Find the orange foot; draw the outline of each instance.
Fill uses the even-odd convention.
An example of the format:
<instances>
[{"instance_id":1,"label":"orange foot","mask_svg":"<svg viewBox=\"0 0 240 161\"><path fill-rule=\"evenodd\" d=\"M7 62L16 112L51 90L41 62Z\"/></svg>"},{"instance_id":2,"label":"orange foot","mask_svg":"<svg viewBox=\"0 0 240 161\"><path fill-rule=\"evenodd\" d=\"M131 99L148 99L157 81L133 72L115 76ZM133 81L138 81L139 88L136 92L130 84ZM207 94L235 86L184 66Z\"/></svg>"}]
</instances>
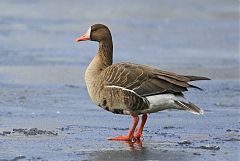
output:
<instances>
[{"instance_id":1,"label":"orange foot","mask_svg":"<svg viewBox=\"0 0 240 161\"><path fill-rule=\"evenodd\" d=\"M121 141L126 141L135 142L137 139L135 137L123 136L120 136L112 138L107 138L108 140Z\"/></svg>"},{"instance_id":2,"label":"orange foot","mask_svg":"<svg viewBox=\"0 0 240 161\"><path fill-rule=\"evenodd\" d=\"M134 135L134 139L135 138L138 140L142 140L143 142L144 138L143 134L138 133Z\"/></svg>"}]
</instances>

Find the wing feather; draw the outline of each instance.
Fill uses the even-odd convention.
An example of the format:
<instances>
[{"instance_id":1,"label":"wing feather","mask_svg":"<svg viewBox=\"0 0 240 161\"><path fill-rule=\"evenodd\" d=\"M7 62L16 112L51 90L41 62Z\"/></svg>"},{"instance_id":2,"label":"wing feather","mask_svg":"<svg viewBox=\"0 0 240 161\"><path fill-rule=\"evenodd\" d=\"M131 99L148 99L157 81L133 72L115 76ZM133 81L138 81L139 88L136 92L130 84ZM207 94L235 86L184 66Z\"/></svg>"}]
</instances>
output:
<instances>
[{"instance_id":1,"label":"wing feather","mask_svg":"<svg viewBox=\"0 0 240 161\"><path fill-rule=\"evenodd\" d=\"M160 70L150 67L142 65L135 64L129 63L120 63L112 65L107 68L101 73L104 80L105 85L110 86L118 86L123 87L127 89L132 90L141 96L146 96L164 93L180 93L186 91L189 86L195 88L200 89L200 88L189 84L188 82L191 81L200 79L201 80L207 77L189 76L177 75L177 74Z\"/></svg>"}]
</instances>

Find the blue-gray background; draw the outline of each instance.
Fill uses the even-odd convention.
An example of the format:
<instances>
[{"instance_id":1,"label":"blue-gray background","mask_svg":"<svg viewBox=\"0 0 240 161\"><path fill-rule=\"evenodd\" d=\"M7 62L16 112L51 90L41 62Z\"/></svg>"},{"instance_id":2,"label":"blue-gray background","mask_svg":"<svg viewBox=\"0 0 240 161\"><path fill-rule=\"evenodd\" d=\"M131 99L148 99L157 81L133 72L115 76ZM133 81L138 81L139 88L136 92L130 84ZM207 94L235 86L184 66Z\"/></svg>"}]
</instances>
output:
<instances>
[{"instance_id":1,"label":"blue-gray background","mask_svg":"<svg viewBox=\"0 0 240 161\"><path fill-rule=\"evenodd\" d=\"M123 0L117 1L103 0L99 1L93 0L0 0L0 133L4 131L10 131L14 128L36 128L56 131L59 135L55 137L42 135L29 137L13 134L5 136L0 136L0 159L13 159L19 156L23 156L27 159L58 160L80 160L84 159L95 160L199 160L237 160L239 149L239 105L240 88L239 83L239 12L239 0L203 0L199 1L189 0L170 1L166 0L131 1ZM128 146L120 143L106 141L105 137L127 133L127 129L131 123L131 117L114 115L98 108L92 104L87 94L83 79L84 71L98 49L98 44L94 42L87 42L75 43L75 38L85 33L89 26L96 23L104 23L111 29L114 43L114 62L121 62L125 61L145 64L183 74L190 74L208 76L214 80L194 83L206 89L203 93L192 89L186 96L205 110L205 115L199 117L185 112L167 111L151 115L146 126L144 146L136 151L128 150ZM206 145L219 146L221 150L211 151L199 148ZM185 147L179 146L177 141L190 140L193 145ZM172 126L176 128L164 128L164 127ZM62 128L68 129L64 131L58 130Z\"/></svg>"}]
</instances>

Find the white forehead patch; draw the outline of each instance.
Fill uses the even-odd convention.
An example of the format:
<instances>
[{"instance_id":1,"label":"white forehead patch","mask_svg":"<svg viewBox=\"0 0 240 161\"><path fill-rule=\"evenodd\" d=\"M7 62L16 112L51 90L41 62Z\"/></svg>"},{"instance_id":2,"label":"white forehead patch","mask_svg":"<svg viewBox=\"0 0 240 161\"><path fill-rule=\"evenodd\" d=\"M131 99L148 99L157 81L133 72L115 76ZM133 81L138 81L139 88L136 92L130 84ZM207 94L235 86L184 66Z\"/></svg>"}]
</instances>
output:
<instances>
[{"instance_id":1,"label":"white forehead patch","mask_svg":"<svg viewBox=\"0 0 240 161\"><path fill-rule=\"evenodd\" d=\"M86 33L86 37L87 35L90 39L91 30L91 27L90 26Z\"/></svg>"}]
</instances>

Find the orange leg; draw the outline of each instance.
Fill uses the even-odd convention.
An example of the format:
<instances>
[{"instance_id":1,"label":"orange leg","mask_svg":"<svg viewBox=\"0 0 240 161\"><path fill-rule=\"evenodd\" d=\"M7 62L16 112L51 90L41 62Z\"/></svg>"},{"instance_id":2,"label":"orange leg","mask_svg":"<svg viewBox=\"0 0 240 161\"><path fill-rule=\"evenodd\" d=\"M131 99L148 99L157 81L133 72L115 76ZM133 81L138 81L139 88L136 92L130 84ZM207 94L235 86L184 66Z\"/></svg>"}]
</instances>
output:
<instances>
[{"instance_id":1,"label":"orange leg","mask_svg":"<svg viewBox=\"0 0 240 161\"><path fill-rule=\"evenodd\" d=\"M145 124L147 120L147 114L143 114L142 116L142 120L141 124L136 133L134 136L136 139L140 140L141 136L143 138L142 132Z\"/></svg>"},{"instance_id":2,"label":"orange leg","mask_svg":"<svg viewBox=\"0 0 240 161\"><path fill-rule=\"evenodd\" d=\"M108 140L123 141L131 141L135 142L134 133L135 130L139 120L139 117L137 116L135 116L133 120L133 124L130 130L129 131L127 136L120 136L112 138L108 138Z\"/></svg>"}]
</instances>

